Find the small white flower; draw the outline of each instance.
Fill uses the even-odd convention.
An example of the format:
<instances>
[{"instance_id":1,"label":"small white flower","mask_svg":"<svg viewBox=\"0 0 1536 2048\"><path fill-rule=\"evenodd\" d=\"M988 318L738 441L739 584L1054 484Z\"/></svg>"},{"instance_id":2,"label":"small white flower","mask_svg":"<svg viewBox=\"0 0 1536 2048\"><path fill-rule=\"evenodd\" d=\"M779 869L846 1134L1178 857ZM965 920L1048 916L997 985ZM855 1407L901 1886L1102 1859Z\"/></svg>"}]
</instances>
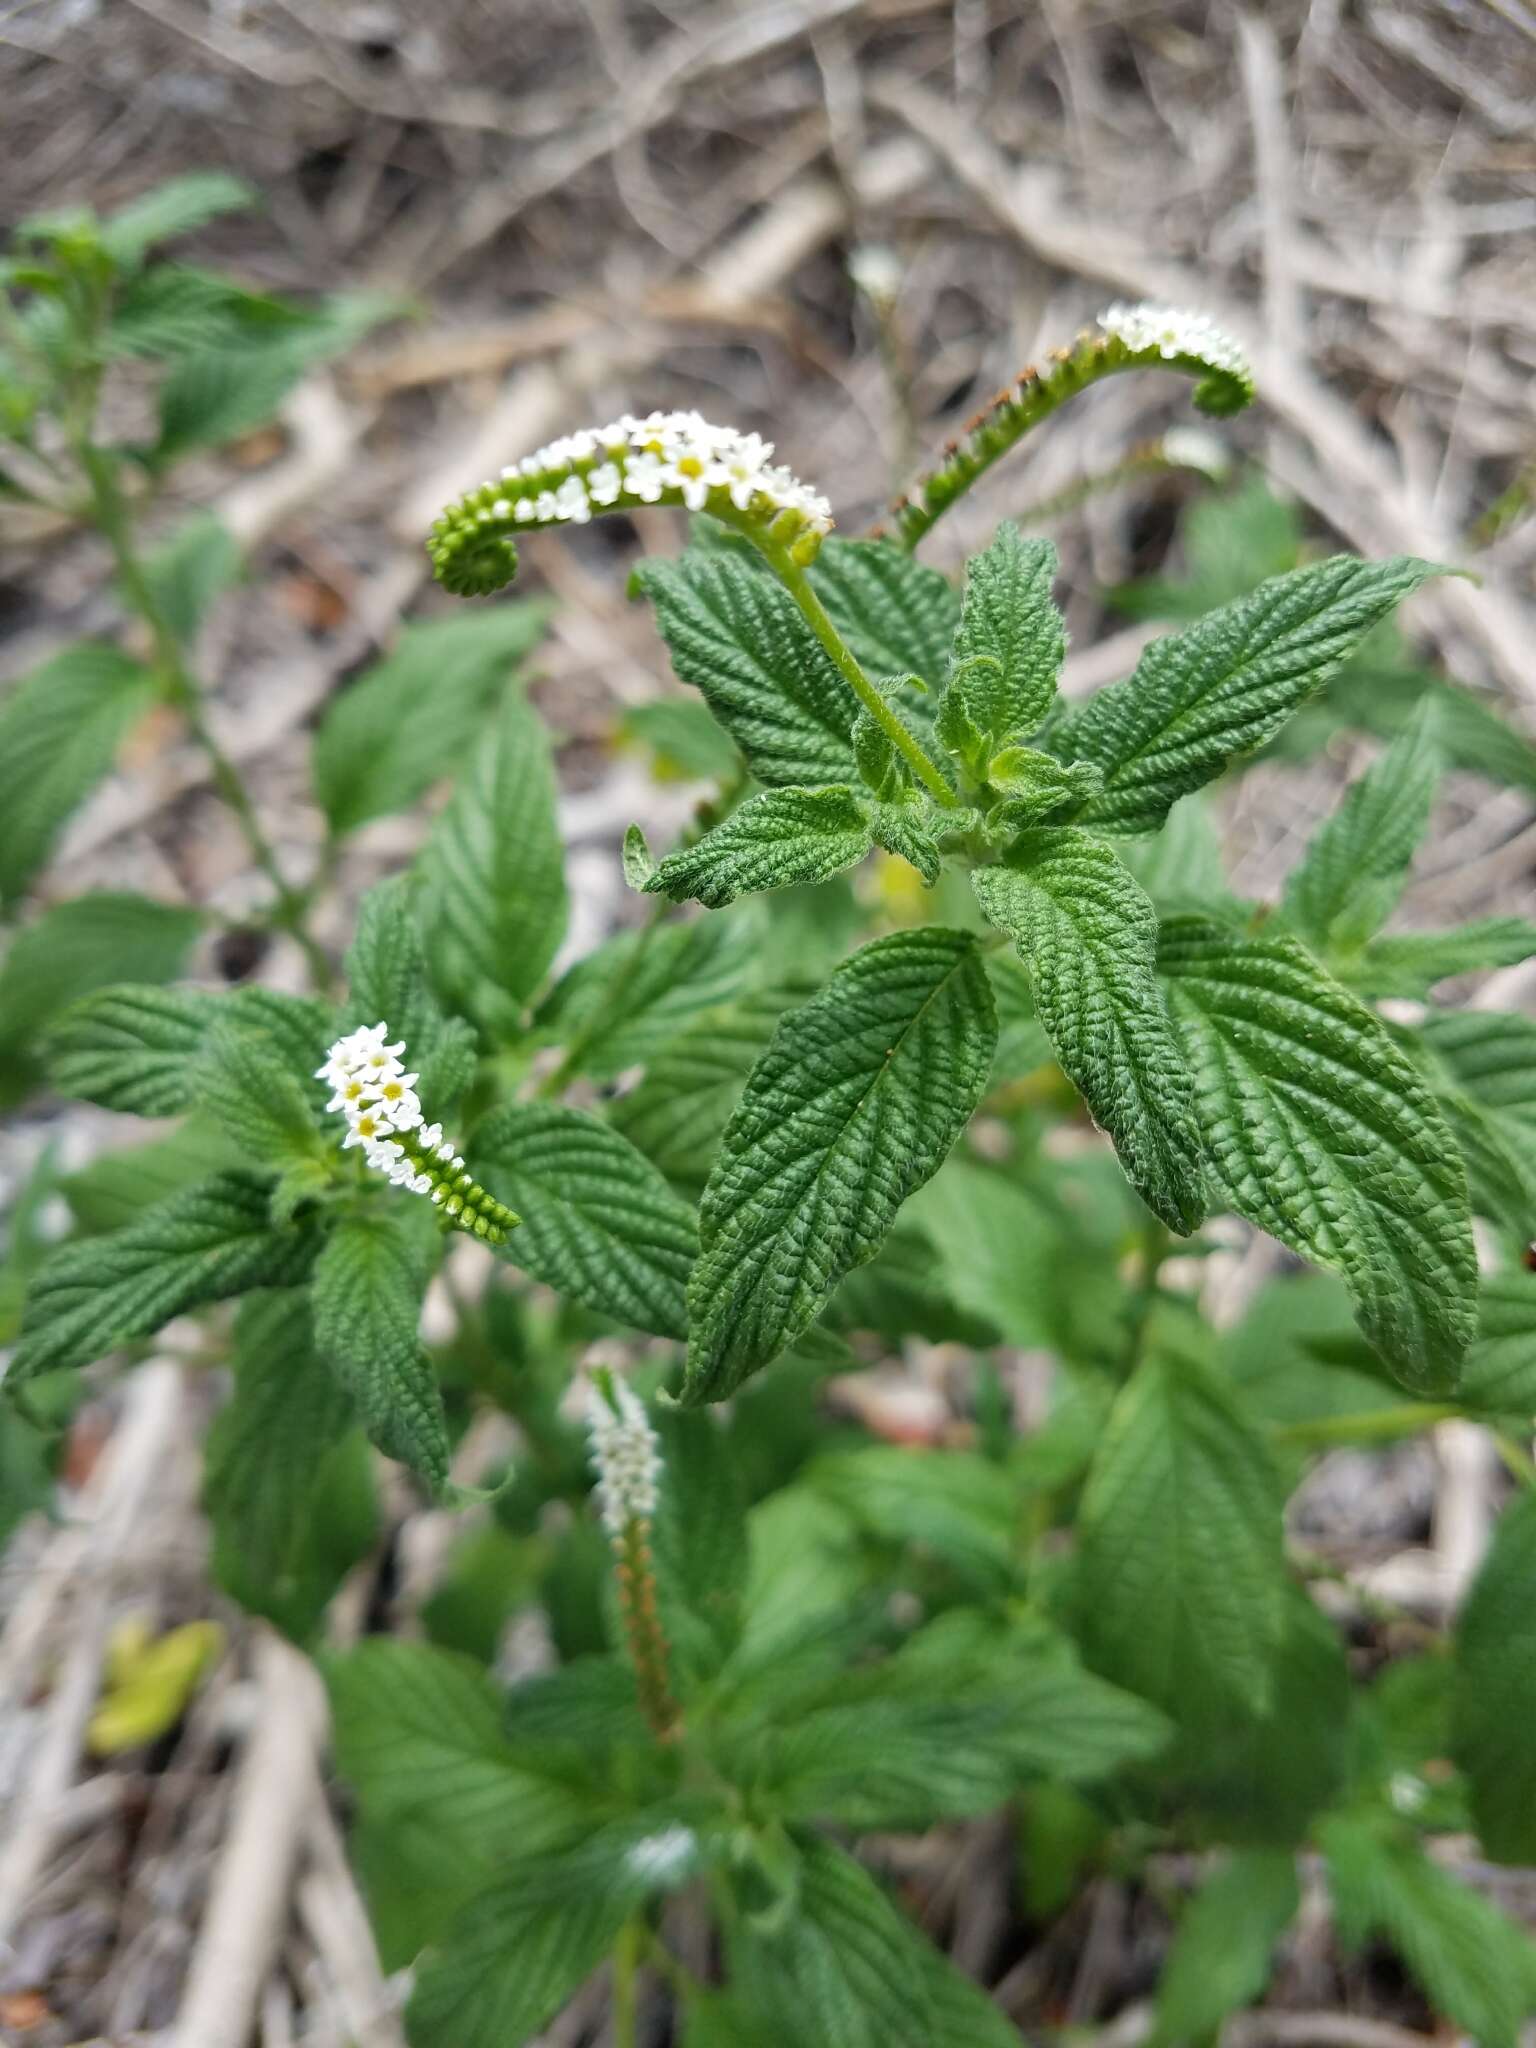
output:
<instances>
[{"instance_id":1,"label":"small white flower","mask_svg":"<svg viewBox=\"0 0 1536 2048\"><path fill-rule=\"evenodd\" d=\"M534 520L536 508L533 498L525 495L517 499L514 508L514 517L520 522L528 522Z\"/></svg>"},{"instance_id":2,"label":"small white flower","mask_svg":"<svg viewBox=\"0 0 1536 2048\"><path fill-rule=\"evenodd\" d=\"M636 497L646 503L658 503L665 486L662 461L656 454L643 453L630 456L625 466L624 490L627 496Z\"/></svg>"},{"instance_id":3,"label":"small white flower","mask_svg":"<svg viewBox=\"0 0 1536 2048\"><path fill-rule=\"evenodd\" d=\"M632 1521L649 1521L656 1511L661 1462L656 1439L641 1402L624 1381L609 1379L618 1411L595 1382L589 1390L588 1417L591 1453L604 1525L612 1535L621 1535Z\"/></svg>"},{"instance_id":4,"label":"small white flower","mask_svg":"<svg viewBox=\"0 0 1536 2048\"><path fill-rule=\"evenodd\" d=\"M558 517L579 524L587 523L591 517L591 509L585 482L581 477L573 475L561 484L555 494L555 504Z\"/></svg>"},{"instance_id":5,"label":"small white flower","mask_svg":"<svg viewBox=\"0 0 1536 2048\"><path fill-rule=\"evenodd\" d=\"M1241 345L1203 313L1153 304L1116 302L1099 314L1098 323L1105 332L1121 340L1128 350L1138 353L1154 350L1166 361L1185 356L1250 381L1251 369Z\"/></svg>"},{"instance_id":6,"label":"small white flower","mask_svg":"<svg viewBox=\"0 0 1536 2048\"><path fill-rule=\"evenodd\" d=\"M549 490L540 491L535 500L535 516L538 521L544 523L553 523L561 517L554 492Z\"/></svg>"},{"instance_id":7,"label":"small white flower","mask_svg":"<svg viewBox=\"0 0 1536 2048\"><path fill-rule=\"evenodd\" d=\"M417 1141L424 1152L433 1152L443 1141L442 1125L435 1123L422 1125L417 1133Z\"/></svg>"},{"instance_id":8,"label":"small white flower","mask_svg":"<svg viewBox=\"0 0 1536 2048\"><path fill-rule=\"evenodd\" d=\"M628 1852L624 1860L630 1872L641 1881L662 1885L669 1883L688 1869L696 1854L697 1838L693 1830L680 1823L637 1841Z\"/></svg>"},{"instance_id":9,"label":"small white flower","mask_svg":"<svg viewBox=\"0 0 1536 2048\"><path fill-rule=\"evenodd\" d=\"M604 507L612 505L617 499L623 486L623 474L615 461L607 461L591 471L587 478L587 491L592 504Z\"/></svg>"}]
</instances>

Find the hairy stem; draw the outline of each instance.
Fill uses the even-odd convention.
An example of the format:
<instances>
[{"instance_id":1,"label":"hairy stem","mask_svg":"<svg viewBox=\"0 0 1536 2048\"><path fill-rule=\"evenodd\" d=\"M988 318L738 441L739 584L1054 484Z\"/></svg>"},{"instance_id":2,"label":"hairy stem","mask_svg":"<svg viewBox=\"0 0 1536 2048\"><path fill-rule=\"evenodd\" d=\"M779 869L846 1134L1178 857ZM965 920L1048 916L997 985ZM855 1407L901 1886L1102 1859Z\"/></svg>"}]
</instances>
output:
<instances>
[{"instance_id":1,"label":"hairy stem","mask_svg":"<svg viewBox=\"0 0 1536 2048\"><path fill-rule=\"evenodd\" d=\"M680 1732L681 1713L671 1691L668 1646L659 1615L657 1583L650 1543L650 1523L630 1517L614 1541L620 1609L636 1678L641 1712L659 1741L672 1742Z\"/></svg>"}]
</instances>

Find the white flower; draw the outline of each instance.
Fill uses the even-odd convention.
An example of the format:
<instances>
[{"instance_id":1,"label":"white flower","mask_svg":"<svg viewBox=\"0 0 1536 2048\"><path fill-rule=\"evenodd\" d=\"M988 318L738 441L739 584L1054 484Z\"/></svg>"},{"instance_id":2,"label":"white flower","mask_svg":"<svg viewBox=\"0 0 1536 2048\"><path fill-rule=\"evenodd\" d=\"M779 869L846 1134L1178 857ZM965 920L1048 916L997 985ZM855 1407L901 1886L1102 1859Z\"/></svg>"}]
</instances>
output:
<instances>
[{"instance_id":1,"label":"white flower","mask_svg":"<svg viewBox=\"0 0 1536 2048\"><path fill-rule=\"evenodd\" d=\"M535 502L531 497L525 495L518 498L514 506L514 517L520 522L529 522L535 518L536 511Z\"/></svg>"},{"instance_id":2,"label":"white flower","mask_svg":"<svg viewBox=\"0 0 1536 2048\"><path fill-rule=\"evenodd\" d=\"M535 500L535 516L538 521L544 523L553 523L561 517L554 492L549 490L540 491Z\"/></svg>"},{"instance_id":3,"label":"white flower","mask_svg":"<svg viewBox=\"0 0 1536 2048\"><path fill-rule=\"evenodd\" d=\"M647 503L658 503L665 486L663 464L656 454L643 453L629 457L625 466L625 493Z\"/></svg>"},{"instance_id":4,"label":"white flower","mask_svg":"<svg viewBox=\"0 0 1536 2048\"><path fill-rule=\"evenodd\" d=\"M594 1380L589 1392L588 1419L591 1452L604 1524L612 1535L622 1535L632 1521L649 1521L656 1509L661 1462L655 1436L642 1403L627 1384L609 1376L606 1383L612 1390L612 1400Z\"/></svg>"},{"instance_id":5,"label":"white flower","mask_svg":"<svg viewBox=\"0 0 1536 2048\"><path fill-rule=\"evenodd\" d=\"M636 1842L623 1858L629 1871L640 1880L658 1885L668 1885L691 1865L697 1849L697 1838L694 1831L680 1822Z\"/></svg>"},{"instance_id":6,"label":"white flower","mask_svg":"<svg viewBox=\"0 0 1536 2048\"><path fill-rule=\"evenodd\" d=\"M592 503L604 507L612 505L617 499L623 486L623 473L615 461L607 461L591 471L587 478L587 494Z\"/></svg>"},{"instance_id":7,"label":"white flower","mask_svg":"<svg viewBox=\"0 0 1536 2048\"><path fill-rule=\"evenodd\" d=\"M1099 314L1098 323L1105 332L1119 339L1128 350L1137 353L1154 350L1167 361L1185 356L1249 381L1252 373L1242 346L1203 313L1153 304L1116 302Z\"/></svg>"},{"instance_id":8,"label":"white flower","mask_svg":"<svg viewBox=\"0 0 1536 2048\"><path fill-rule=\"evenodd\" d=\"M417 1133L417 1141L424 1151L434 1152L443 1141L443 1133L440 1123L422 1124Z\"/></svg>"},{"instance_id":9,"label":"white flower","mask_svg":"<svg viewBox=\"0 0 1536 2048\"><path fill-rule=\"evenodd\" d=\"M581 477L572 475L561 484L555 494L555 504L558 517L579 524L587 523L592 516L585 482Z\"/></svg>"}]
</instances>

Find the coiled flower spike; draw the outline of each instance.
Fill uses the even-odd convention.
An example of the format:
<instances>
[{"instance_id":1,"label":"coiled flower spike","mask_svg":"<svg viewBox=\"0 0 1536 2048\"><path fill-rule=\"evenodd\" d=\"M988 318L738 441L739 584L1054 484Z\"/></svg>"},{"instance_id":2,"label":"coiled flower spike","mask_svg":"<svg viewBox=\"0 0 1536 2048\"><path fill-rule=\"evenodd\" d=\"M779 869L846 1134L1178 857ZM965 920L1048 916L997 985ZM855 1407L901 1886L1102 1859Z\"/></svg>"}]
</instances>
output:
<instances>
[{"instance_id":1,"label":"coiled flower spike","mask_svg":"<svg viewBox=\"0 0 1536 2048\"><path fill-rule=\"evenodd\" d=\"M484 595L506 586L517 573L516 533L565 524L583 524L603 512L657 504L706 510L761 544L771 543L802 565L812 560L832 522L830 503L781 465L772 465L773 444L734 428L713 425L693 411L630 416L556 440L455 501L435 521L426 545L438 580L457 595Z\"/></svg>"},{"instance_id":2,"label":"coiled flower spike","mask_svg":"<svg viewBox=\"0 0 1536 2048\"><path fill-rule=\"evenodd\" d=\"M425 1124L415 1085L418 1075L403 1068L404 1040L389 1043L386 1023L358 1029L334 1042L316 1075L334 1090L326 1108L344 1115L348 1126L342 1149L361 1146L366 1163L394 1184L431 1199L453 1226L497 1246L521 1219L472 1179L461 1156L438 1124Z\"/></svg>"}]
</instances>

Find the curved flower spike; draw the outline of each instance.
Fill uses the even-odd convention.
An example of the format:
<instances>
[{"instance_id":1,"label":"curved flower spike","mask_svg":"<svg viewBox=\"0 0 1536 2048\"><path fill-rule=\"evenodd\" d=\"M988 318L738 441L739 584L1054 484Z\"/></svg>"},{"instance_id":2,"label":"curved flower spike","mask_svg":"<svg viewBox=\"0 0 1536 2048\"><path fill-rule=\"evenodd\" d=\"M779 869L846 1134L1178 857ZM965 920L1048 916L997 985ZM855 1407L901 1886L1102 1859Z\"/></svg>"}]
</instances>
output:
<instances>
[{"instance_id":1,"label":"curved flower spike","mask_svg":"<svg viewBox=\"0 0 1536 2048\"><path fill-rule=\"evenodd\" d=\"M438 580L457 595L485 595L510 583L518 568L515 536L520 530L583 523L604 512L657 503L708 511L761 543L769 540L801 565L811 560L832 523L829 501L772 462L773 446L756 435L709 423L692 411L630 416L556 440L455 501L435 520L427 544Z\"/></svg>"},{"instance_id":2,"label":"curved flower spike","mask_svg":"<svg viewBox=\"0 0 1536 2048\"><path fill-rule=\"evenodd\" d=\"M1107 375L1142 367L1172 368L1197 379L1193 403L1208 415L1227 416L1244 408L1255 394L1252 372L1240 345L1202 313L1154 305L1115 303L1098 316L1098 332L1084 331L1069 348L1054 351L1046 368L1027 367L1014 386L999 393L944 450L944 460L892 506L894 537L909 550L984 470L1015 445L1023 434L1072 396Z\"/></svg>"}]
</instances>

